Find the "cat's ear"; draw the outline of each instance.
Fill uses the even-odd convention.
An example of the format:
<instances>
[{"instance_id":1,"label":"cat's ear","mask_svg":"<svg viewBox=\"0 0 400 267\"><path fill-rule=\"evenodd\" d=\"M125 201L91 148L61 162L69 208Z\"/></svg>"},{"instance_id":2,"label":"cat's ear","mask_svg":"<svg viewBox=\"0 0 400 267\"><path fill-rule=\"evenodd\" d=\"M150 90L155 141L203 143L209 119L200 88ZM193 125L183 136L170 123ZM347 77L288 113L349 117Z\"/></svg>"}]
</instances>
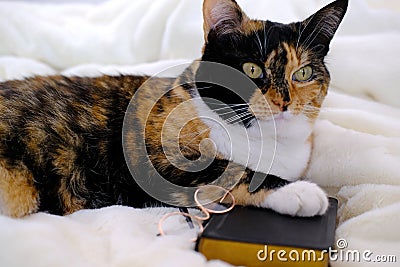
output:
<instances>
[{"instance_id":1,"label":"cat's ear","mask_svg":"<svg viewBox=\"0 0 400 267\"><path fill-rule=\"evenodd\" d=\"M300 40L304 47L320 52L325 56L328 52L330 43L334 36L338 28L344 17L348 7L348 0L338 0L326 6L304 21L299 24L299 29Z\"/></svg>"},{"instance_id":2,"label":"cat's ear","mask_svg":"<svg viewBox=\"0 0 400 267\"><path fill-rule=\"evenodd\" d=\"M215 30L217 34L225 34L237 31L241 29L242 25L248 21L249 19L239 6L234 0L204 0L203 6L204 26L204 34L206 42L210 31Z\"/></svg>"}]
</instances>

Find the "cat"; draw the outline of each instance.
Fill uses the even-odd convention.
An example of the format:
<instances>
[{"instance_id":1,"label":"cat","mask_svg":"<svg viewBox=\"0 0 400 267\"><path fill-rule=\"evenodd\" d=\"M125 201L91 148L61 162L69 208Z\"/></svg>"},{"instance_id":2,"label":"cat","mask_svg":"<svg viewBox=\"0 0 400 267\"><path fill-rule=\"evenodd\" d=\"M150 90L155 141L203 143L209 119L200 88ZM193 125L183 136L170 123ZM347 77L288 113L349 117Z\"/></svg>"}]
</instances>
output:
<instances>
[{"instance_id":1,"label":"cat","mask_svg":"<svg viewBox=\"0 0 400 267\"><path fill-rule=\"evenodd\" d=\"M324 214L328 206L327 194L315 184L300 179L306 171L312 148L312 129L328 89L330 76L324 62L332 40L347 10L349 0L336 0L302 22L287 24L250 19L234 0L204 0L203 6L205 42L201 59L195 61L177 78L159 78L129 75L89 77L40 76L0 83L0 209L2 213L14 217L21 217L40 211L61 215L69 214L81 209L120 205L143 207L161 200L171 205L184 206L189 204L191 197L182 191L173 191L154 182L155 173L178 187L189 188L211 183L217 184L230 190L239 204L273 209L278 212L294 216L312 216ZM169 202L152 195L148 188L161 191L169 197Z\"/></svg>"}]
</instances>

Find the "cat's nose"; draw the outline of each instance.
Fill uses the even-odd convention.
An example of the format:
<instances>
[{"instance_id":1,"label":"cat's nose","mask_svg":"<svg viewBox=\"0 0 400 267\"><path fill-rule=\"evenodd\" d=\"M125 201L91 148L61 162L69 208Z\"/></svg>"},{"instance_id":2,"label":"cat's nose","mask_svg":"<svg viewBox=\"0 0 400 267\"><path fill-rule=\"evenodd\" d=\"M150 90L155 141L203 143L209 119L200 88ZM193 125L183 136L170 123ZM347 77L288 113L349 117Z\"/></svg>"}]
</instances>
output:
<instances>
[{"instance_id":1,"label":"cat's nose","mask_svg":"<svg viewBox=\"0 0 400 267\"><path fill-rule=\"evenodd\" d=\"M273 101L274 104L278 107L279 107L279 108L281 112L285 112L287 111L289 106L291 103L291 101L280 100L278 101Z\"/></svg>"}]
</instances>

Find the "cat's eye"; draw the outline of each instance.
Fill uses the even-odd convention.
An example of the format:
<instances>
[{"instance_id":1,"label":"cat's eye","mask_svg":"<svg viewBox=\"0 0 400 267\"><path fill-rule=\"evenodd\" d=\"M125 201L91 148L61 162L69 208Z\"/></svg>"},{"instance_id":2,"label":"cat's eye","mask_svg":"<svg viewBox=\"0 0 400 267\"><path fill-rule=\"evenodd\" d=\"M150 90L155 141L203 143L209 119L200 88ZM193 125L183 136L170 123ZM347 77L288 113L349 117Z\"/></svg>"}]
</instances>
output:
<instances>
[{"instance_id":1,"label":"cat's eye","mask_svg":"<svg viewBox=\"0 0 400 267\"><path fill-rule=\"evenodd\" d=\"M311 66L307 66L302 68L293 74L293 80L300 82L305 82L310 81L313 76L314 73L313 70Z\"/></svg>"},{"instance_id":2,"label":"cat's eye","mask_svg":"<svg viewBox=\"0 0 400 267\"><path fill-rule=\"evenodd\" d=\"M255 79L262 78L263 74L263 71L261 67L254 63L248 62L250 63L247 63L243 64L243 70L246 75L253 79Z\"/></svg>"}]
</instances>

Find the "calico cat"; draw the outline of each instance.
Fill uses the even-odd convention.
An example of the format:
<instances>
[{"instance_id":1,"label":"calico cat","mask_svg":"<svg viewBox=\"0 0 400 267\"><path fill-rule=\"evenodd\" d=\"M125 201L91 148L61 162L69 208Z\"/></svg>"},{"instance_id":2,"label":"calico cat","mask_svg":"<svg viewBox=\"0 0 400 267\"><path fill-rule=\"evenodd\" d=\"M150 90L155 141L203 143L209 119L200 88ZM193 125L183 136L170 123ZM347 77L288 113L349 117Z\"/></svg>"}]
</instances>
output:
<instances>
[{"instance_id":1,"label":"calico cat","mask_svg":"<svg viewBox=\"0 0 400 267\"><path fill-rule=\"evenodd\" d=\"M202 58L196 61L176 78L153 78L142 76L103 76L95 78L52 76L10 81L0 83L0 208L3 214L19 217L40 211L63 215L85 208L98 208L115 204L142 207L160 199L151 194L146 188L160 189L171 198L168 204L180 206L188 205L191 197L182 192L172 191L154 183L155 173L177 186L191 188L211 182L230 189L238 204L270 208L282 213L297 216L311 216L323 214L328 206L327 196L317 185L298 179L305 173L310 157L312 142L312 129L329 86L330 76L324 62L331 41L347 10L348 0L338 0L328 5L303 22L286 24L250 19L233 0L205 0L203 5L205 42ZM223 85L227 81L233 89Z\"/></svg>"}]
</instances>

